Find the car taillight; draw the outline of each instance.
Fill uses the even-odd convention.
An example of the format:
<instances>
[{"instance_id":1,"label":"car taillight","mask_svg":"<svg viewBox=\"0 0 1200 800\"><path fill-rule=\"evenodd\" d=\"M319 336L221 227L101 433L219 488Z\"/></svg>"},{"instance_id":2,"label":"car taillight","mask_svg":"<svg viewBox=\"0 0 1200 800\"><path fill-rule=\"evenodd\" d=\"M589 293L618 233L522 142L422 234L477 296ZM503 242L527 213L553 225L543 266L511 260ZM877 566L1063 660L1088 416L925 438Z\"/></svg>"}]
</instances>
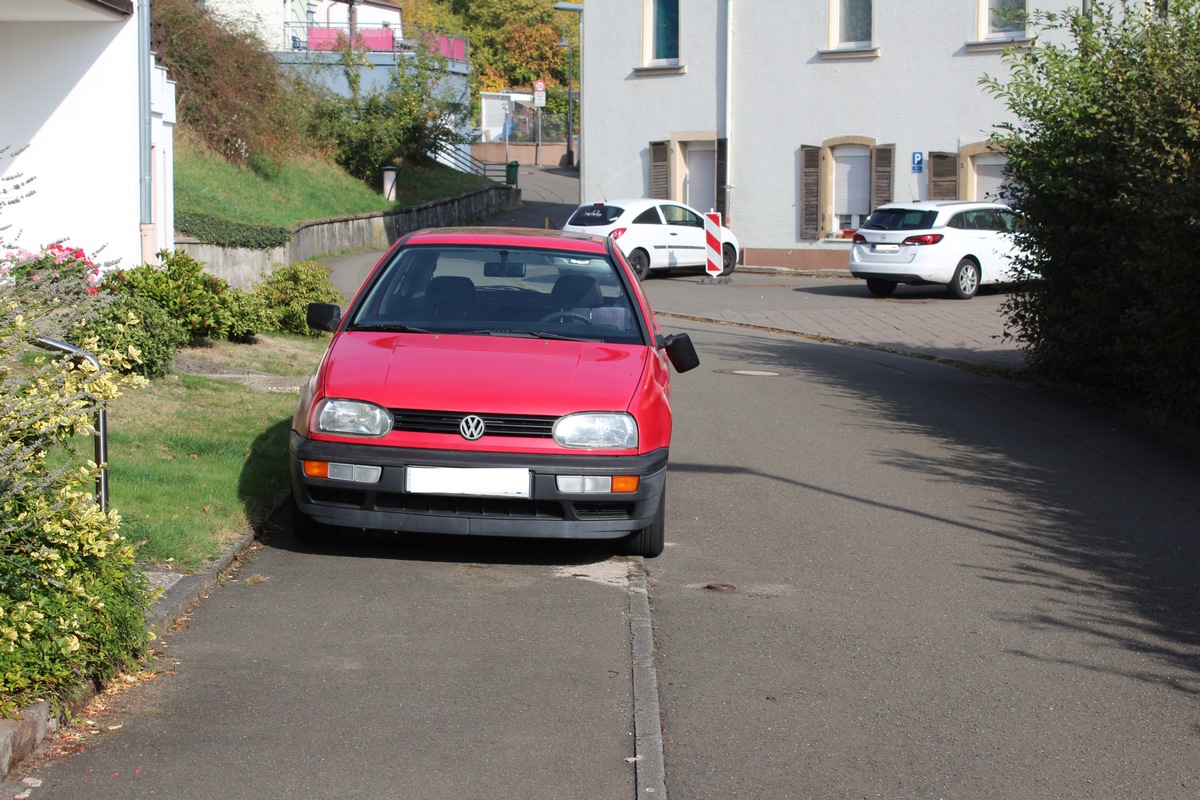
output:
<instances>
[{"instance_id":1,"label":"car taillight","mask_svg":"<svg viewBox=\"0 0 1200 800\"><path fill-rule=\"evenodd\" d=\"M866 243L866 238L860 233L856 232L853 236L852 242L856 244L862 243Z\"/></svg>"},{"instance_id":2,"label":"car taillight","mask_svg":"<svg viewBox=\"0 0 1200 800\"><path fill-rule=\"evenodd\" d=\"M924 234L922 235L910 236L903 240L902 244L915 245L931 245L939 243L945 237L941 234Z\"/></svg>"},{"instance_id":3,"label":"car taillight","mask_svg":"<svg viewBox=\"0 0 1200 800\"><path fill-rule=\"evenodd\" d=\"M613 230L609 233L609 237L615 240L620 238L627 230L623 228L618 228Z\"/></svg>"}]
</instances>

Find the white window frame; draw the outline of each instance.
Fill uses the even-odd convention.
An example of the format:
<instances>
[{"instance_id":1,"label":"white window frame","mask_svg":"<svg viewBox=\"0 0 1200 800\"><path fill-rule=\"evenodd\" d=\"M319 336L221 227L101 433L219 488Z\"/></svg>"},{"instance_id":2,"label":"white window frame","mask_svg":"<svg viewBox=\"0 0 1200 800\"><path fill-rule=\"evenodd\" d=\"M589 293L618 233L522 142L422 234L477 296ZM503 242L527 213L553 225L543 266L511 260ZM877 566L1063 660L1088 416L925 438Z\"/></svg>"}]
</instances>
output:
<instances>
[{"instance_id":1,"label":"white window frame","mask_svg":"<svg viewBox=\"0 0 1200 800\"><path fill-rule=\"evenodd\" d=\"M874 0L865 0L871 4L871 39L863 41L858 40L852 41L843 40L841 25L842 10L844 5L852 0L829 0L828 12L829 28L829 50L871 50L873 46L875 28L874 21L874 12L875 4Z\"/></svg>"},{"instance_id":2,"label":"white window frame","mask_svg":"<svg viewBox=\"0 0 1200 800\"><path fill-rule=\"evenodd\" d=\"M991 23L992 15L992 0L977 0L977 39L982 42L991 41L1002 41L1021 40L1027 38L1027 27L1023 27L1019 30L1009 31L993 31ZM1025 11L1028 12L1029 2L1025 0Z\"/></svg>"},{"instance_id":3,"label":"white window frame","mask_svg":"<svg viewBox=\"0 0 1200 800\"><path fill-rule=\"evenodd\" d=\"M680 36L681 20L684 10L684 0L679 0L679 4L676 22L676 34L677 52L674 58L655 58L656 46L658 0L643 0L643 53L642 64L647 67L677 67L681 65L680 51L682 50L682 40Z\"/></svg>"}]
</instances>

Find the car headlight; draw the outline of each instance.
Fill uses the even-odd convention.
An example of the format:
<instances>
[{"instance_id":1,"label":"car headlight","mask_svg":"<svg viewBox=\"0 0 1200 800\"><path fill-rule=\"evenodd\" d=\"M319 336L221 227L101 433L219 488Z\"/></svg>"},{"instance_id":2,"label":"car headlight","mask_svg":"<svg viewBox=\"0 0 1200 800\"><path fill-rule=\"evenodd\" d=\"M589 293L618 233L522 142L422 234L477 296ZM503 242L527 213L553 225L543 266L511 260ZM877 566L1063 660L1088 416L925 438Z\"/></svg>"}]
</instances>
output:
<instances>
[{"instance_id":1,"label":"car headlight","mask_svg":"<svg viewBox=\"0 0 1200 800\"><path fill-rule=\"evenodd\" d=\"M375 404L361 401L338 399L325 399L320 402L315 414L316 430L322 433L376 437L386 435L392 428L392 417L389 411Z\"/></svg>"},{"instance_id":2,"label":"car headlight","mask_svg":"<svg viewBox=\"0 0 1200 800\"><path fill-rule=\"evenodd\" d=\"M563 447L601 449L636 449L638 445L638 437L637 424L631 415L624 413L593 413L570 414L557 420L553 429L553 435L557 443Z\"/></svg>"}]
</instances>

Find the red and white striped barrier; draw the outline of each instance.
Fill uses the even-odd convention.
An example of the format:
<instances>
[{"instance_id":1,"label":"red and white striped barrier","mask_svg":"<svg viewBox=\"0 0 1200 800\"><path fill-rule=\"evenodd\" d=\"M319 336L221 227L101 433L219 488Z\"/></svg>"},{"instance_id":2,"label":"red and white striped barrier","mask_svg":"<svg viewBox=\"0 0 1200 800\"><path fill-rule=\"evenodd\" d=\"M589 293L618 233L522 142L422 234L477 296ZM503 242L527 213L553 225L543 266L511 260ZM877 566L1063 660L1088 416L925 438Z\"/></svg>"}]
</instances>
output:
<instances>
[{"instance_id":1,"label":"red and white striped barrier","mask_svg":"<svg viewBox=\"0 0 1200 800\"><path fill-rule=\"evenodd\" d=\"M706 255L707 257L706 270L709 275L715 277L720 275L723 271L722 234L721 216L719 212L704 213L705 221Z\"/></svg>"}]
</instances>

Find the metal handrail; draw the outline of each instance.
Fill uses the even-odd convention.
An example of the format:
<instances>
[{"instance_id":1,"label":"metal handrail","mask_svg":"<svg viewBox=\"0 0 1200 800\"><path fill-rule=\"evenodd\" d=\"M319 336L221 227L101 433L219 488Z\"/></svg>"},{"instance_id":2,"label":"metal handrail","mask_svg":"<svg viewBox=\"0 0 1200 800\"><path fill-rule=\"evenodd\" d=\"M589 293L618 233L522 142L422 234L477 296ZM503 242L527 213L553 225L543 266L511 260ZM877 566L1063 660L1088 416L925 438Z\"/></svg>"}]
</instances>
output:
<instances>
[{"instance_id":1,"label":"metal handrail","mask_svg":"<svg viewBox=\"0 0 1200 800\"><path fill-rule=\"evenodd\" d=\"M102 401L96 410L96 425L95 460L99 468L96 483L96 492L97 502L102 512L107 512L109 495L108 468L107 412ZM98 374L103 371L103 367L95 355L90 352L63 341L49 338L38 338L35 343L40 348L64 353L74 358L86 360L96 368Z\"/></svg>"},{"instance_id":2,"label":"metal handrail","mask_svg":"<svg viewBox=\"0 0 1200 800\"><path fill-rule=\"evenodd\" d=\"M443 159L451 163L451 165L463 172L470 172L494 180L503 180L506 176L506 164L499 162L485 162L468 153L440 142L435 145L434 157Z\"/></svg>"}]
</instances>

